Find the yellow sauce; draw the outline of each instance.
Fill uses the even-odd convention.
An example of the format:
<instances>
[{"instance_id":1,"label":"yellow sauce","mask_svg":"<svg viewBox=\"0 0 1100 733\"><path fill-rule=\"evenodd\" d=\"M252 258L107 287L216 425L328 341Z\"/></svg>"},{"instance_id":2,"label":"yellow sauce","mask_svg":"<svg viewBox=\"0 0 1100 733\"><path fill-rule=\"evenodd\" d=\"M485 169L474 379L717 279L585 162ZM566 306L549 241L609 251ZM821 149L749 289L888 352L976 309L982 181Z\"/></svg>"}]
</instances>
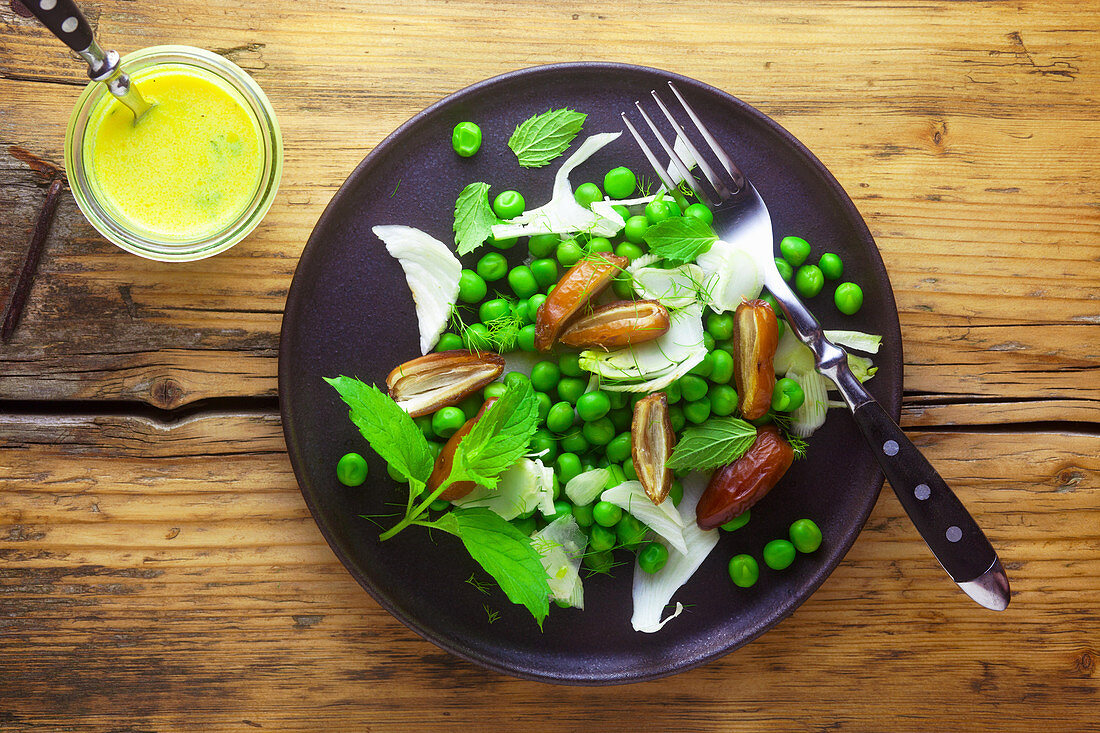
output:
<instances>
[{"instance_id":1,"label":"yellow sauce","mask_svg":"<svg viewBox=\"0 0 1100 733\"><path fill-rule=\"evenodd\" d=\"M110 95L94 109L89 124L91 178L102 200L133 228L163 239L195 240L215 234L237 219L253 199L262 174L263 160L260 131L254 117L235 93L198 69L179 66L159 66L135 74L133 82L153 107L135 124L131 112Z\"/></svg>"}]
</instances>

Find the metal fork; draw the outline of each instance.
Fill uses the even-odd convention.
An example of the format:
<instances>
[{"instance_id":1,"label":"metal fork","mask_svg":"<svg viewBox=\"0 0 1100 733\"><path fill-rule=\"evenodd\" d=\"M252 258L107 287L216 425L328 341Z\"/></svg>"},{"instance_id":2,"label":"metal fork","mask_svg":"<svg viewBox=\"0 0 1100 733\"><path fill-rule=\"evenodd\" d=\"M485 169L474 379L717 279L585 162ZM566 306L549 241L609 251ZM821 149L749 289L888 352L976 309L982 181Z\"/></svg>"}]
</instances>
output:
<instances>
[{"instance_id":1,"label":"metal fork","mask_svg":"<svg viewBox=\"0 0 1100 733\"><path fill-rule=\"evenodd\" d=\"M980 528L945 482L886 412L849 370L846 353L826 338L818 321L804 306L780 275L775 262L771 219L763 199L670 80L668 86L721 166L722 172L717 172L699 151L655 91L651 91L654 101L695 161L710 187L709 191L694 178L688 165L661 133L639 101L635 106L674 166L699 199L713 209L716 234L725 241L746 246L764 275L764 284L778 302L792 331L813 351L818 371L834 382L904 508L941 565L964 592L983 607L1004 611L1010 600L1009 582L998 556ZM678 187L624 113L621 118L666 188L671 192Z\"/></svg>"}]
</instances>

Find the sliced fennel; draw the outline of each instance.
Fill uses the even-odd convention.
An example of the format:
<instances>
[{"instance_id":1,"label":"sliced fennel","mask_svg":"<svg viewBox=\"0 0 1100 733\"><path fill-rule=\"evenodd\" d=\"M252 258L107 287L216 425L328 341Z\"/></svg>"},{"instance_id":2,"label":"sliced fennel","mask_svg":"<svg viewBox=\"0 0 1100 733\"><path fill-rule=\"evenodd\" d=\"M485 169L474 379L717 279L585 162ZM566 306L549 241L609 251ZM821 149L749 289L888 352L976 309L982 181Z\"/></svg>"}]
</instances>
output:
<instances>
[{"instance_id":1,"label":"sliced fennel","mask_svg":"<svg viewBox=\"0 0 1100 733\"><path fill-rule=\"evenodd\" d=\"M654 505L647 495L639 481L625 481L617 486L604 491L600 499L614 504L633 516L654 532L667 541L670 546L685 554L688 550L684 540L684 520L674 506L672 501L666 498L660 505Z\"/></svg>"},{"instance_id":2,"label":"sliced fennel","mask_svg":"<svg viewBox=\"0 0 1100 733\"><path fill-rule=\"evenodd\" d=\"M802 437L808 437L825 422L828 407L827 390L829 380L814 369L807 372L792 370L787 372L786 376L796 381L801 386L805 396L803 404L791 413L791 431L796 435Z\"/></svg>"},{"instance_id":3,"label":"sliced fennel","mask_svg":"<svg viewBox=\"0 0 1100 733\"><path fill-rule=\"evenodd\" d=\"M610 474L609 470L602 468L597 468L579 474L568 481L564 490L567 497L576 505L586 505L592 503L602 492Z\"/></svg>"},{"instance_id":4,"label":"sliced fennel","mask_svg":"<svg viewBox=\"0 0 1100 733\"><path fill-rule=\"evenodd\" d=\"M570 234L583 231L599 236L610 237L619 232L625 224L625 220L611 208L610 203L603 207L587 208L577 203L568 178L572 170L605 146L620 137L621 133L603 133L590 136L561 166L556 173L551 200L543 206L526 211L518 217L492 227L493 236L499 239L542 234Z\"/></svg>"},{"instance_id":5,"label":"sliced fennel","mask_svg":"<svg viewBox=\"0 0 1100 733\"><path fill-rule=\"evenodd\" d=\"M874 376L878 368L873 365L872 361L868 358L852 354L848 354L848 364L850 369L860 382L864 382Z\"/></svg>"},{"instance_id":6,"label":"sliced fennel","mask_svg":"<svg viewBox=\"0 0 1100 733\"><path fill-rule=\"evenodd\" d=\"M636 563L633 578L633 612L631 623L636 631L647 633L657 632L669 621L679 615L684 608L678 601L675 611L662 621L662 614L677 590L688 581L718 542L718 530L701 531L695 520L695 508L707 482L703 475L695 473L684 478L684 494L678 510L682 520L685 551L681 552L662 540L669 552L669 558L665 566L656 573L645 573Z\"/></svg>"},{"instance_id":7,"label":"sliced fennel","mask_svg":"<svg viewBox=\"0 0 1100 733\"><path fill-rule=\"evenodd\" d=\"M670 313L670 330L658 339L638 345L607 352L588 350L580 354L581 367L601 377L603 391L653 392L662 389L686 373L703 359L707 352L703 339L702 307L696 304Z\"/></svg>"},{"instance_id":8,"label":"sliced fennel","mask_svg":"<svg viewBox=\"0 0 1100 733\"><path fill-rule=\"evenodd\" d=\"M763 275L749 251L741 245L718 240L713 243L708 251L701 254L696 258L696 263L701 269L704 275L704 283L709 305L717 312L733 311L745 299L753 299L758 297L763 287Z\"/></svg>"},{"instance_id":9,"label":"sliced fennel","mask_svg":"<svg viewBox=\"0 0 1100 733\"><path fill-rule=\"evenodd\" d=\"M700 291L704 283L704 273L697 264L685 264L674 268L642 267L632 273L633 288L640 298L658 301L669 309L684 308L700 301Z\"/></svg>"},{"instance_id":10,"label":"sliced fennel","mask_svg":"<svg viewBox=\"0 0 1100 733\"><path fill-rule=\"evenodd\" d=\"M877 354L881 344L882 336L858 331L844 330L824 330L825 336L836 345L872 354Z\"/></svg>"},{"instance_id":11,"label":"sliced fennel","mask_svg":"<svg viewBox=\"0 0 1100 733\"><path fill-rule=\"evenodd\" d=\"M432 349L447 326L452 308L457 300L462 266L460 262L445 244L416 228L399 225L374 226L372 232L383 241L387 250L400 264L403 270L414 301L419 326L421 352L425 355Z\"/></svg>"},{"instance_id":12,"label":"sliced fennel","mask_svg":"<svg viewBox=\"0 0 1100 733\"><path fill-rule=\"evenodd\" d=\"M579 575L579 569L587 544L587 537L577 524L571 514L556 519L531 537L532 545L539 554L543 565L547 572L552 599L568 602L570 606L583 609L584 605L582 580Z\"/></svg>"},{"instance_id":13,"label":"sliced fennel","mask_svg":"<svg viewBox=\"0 0 1100 733\"><path fill-rule=\"evenodd\" d=\"M469 507L486 507L507 520L511 520L538 507L544 516L552 516L555 512L553 501L553 468L544 465L541 460L524 458L501 474L496 490L491 490L479 485L469 494L453 502L456 506Z\"/></svg>"},{"instance_id":14,"label":"sliced fennel","mask_svg":"<svg viewBox=\"0 0 1100 733\"><path fill-rule=\"evenodd\" d=\"M784 374L790 371L809 372L815 370L815 361L812 351L798 340L789 327L785 329L780 337L773 363L776 374ZM840 346L877 353L881 340L881 336L852 331L840 331L826 330L824 335L836 344ZM878 371L869 358L847 353L848 366L859 381L863 382L871 378Z\"/></svg>"}]
</instances>

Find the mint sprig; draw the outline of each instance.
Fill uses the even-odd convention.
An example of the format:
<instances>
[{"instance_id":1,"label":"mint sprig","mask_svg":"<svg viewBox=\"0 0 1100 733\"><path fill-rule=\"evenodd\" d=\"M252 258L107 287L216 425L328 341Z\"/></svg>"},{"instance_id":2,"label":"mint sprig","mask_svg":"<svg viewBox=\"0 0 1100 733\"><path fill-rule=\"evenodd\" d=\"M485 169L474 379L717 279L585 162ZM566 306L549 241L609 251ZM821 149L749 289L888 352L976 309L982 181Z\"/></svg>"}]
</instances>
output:
<instances>
[{"instance_id":1,"label":"mint sprig","mask_svg":"<svg viewBox=\"0 0 1100 733\"><path fill-rule=\"evenodd\" d=\"M692 262L699 255L707 251L718 238L709 225L700 219L689 216L669 218L650 226L645 235L645 239L651 253L666 260L677 263L685 263Z\"/></svg>"},{"instance_id":2,"label":"mint sprig","mask_svg":"<svg viewBox=\"0 0 1100 733\"><path fill-rule=\"evenodd\" d=\"M757 433L755 426L738 418L725 417L711 419L696 427L687 429L678 441L668 462L668 466L674 470L708 470L731 463L745 454L755 441Z\"/></svg>"},{"instance_id":3,"label":"mint sprig","mask_svg":"<svg viewBox=\"0 0 1100 733\"><path fill-rule=\"evenodd\" d=\"M518 461L527 451L530 440L538 426L538 401L529 382L524 381L510 387L486 412L456 448L452 473L460 476L459 480L473 481L491 490L496 488L499 475Z\"/></svg>"},{"instance_id":4,"label":"mint sprig","mask_svg":"<svg viewBox=\"0 0 1100 733\"><path fill-rule=\"evenodd\" d=\"M453 228L458 255L467 254L483 244L491 235L491 227L502 222L494 213L488 199L489 184L482 182L468 184L459 195L455 203Z\"/></svg>"},{"instance_id":5,"label":"mint sprig","mask_svg":"<svg viewBox=\"0 0 1100 733\"><path fill-rule=\"evenodd\" d=\"M563 153L580 131L587 115L570 109L557 109L533 116L517 126L508 142L508 146L516 155L520 166L531 168L542 167Z\"/></svg>"}]
</instances>

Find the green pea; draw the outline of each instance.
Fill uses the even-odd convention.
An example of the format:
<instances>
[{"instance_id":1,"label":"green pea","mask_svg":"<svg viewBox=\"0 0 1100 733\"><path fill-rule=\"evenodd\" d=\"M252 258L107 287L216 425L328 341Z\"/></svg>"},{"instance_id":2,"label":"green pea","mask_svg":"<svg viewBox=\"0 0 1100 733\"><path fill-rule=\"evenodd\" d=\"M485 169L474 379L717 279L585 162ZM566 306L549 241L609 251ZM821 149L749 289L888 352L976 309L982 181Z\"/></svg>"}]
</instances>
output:
<instances>
[{"instance_id":1,"label":"green pea","mask_svg":"<svg viewBox=\"0 0 1100 733\"><path fill-rule=\"evenodd\" d=\"M804 391L796 380L785 377L778 380L773 388L771 404L773 410L777 412L790 412L799 408L805 401Z\"/></svg>"},{"instance_id":2,"label":"green pea","mask_svg":"<svg viewBox=\"0 0 1100 733\"><path fill-rule=\"evenodd\" d=\"M611 208L617 213L621 216L624 221L630 217L630 213L628 208L626 206L615 204Z\"/></svg>"},{"instance_id":3,"label":"green pea","mask_svg":"<svg viewBox=\"0 0 1100 733\"><path fill-rule=\"evenodd\" d=\"M537 530L535 517L532 515L524 518L518 518L511 520L511 524L524 535L529 537L531 535Z\"/></svg>"},{"instance_id":4,"label":"green pea","mask_svg":"<svg viewBox=\"0 0 1100 733\"><path fill-rule=\"evenodd\" d=\"M498 399L504 395L507 390L507 386L502 382L492 382L483 389L483 396L485 401L492 399Z\"/></svg>"},{"instance_id":5,"label":"green pea","mask_svg":"<svg viewBox=\"0 0 1100 733\"><path fill-rule=\"evenodd\" d=\"M492 342L489 331L486 325L482 323L474 323L468 327L464 333L464 344L467 349L473 351L483 351L490 350L492 346Z\"/></svg>"},{"instance_id":6,"label":"green pea","mask_svg":"<svg viewBox=\"0 0 1100 733\"><path fill-rule=\"evenodd\" d=\"M612 289L618 299L625 300L632 300L634 296L633 279L631 274L624 271L617 274L612 281Z\"/></svg>"},{"instance_id":7,"label":"green pea","mask_svg":"<svg viewBox=\"0 0 1100 733\"><path fill-rule=\"evenodd\" d=\"M726 384L733 378L734 364L733 357L727 352L719 349L710 353L713 363L713 367L709 379L716 384Z\"/></svg>"},{"instance_id":8,"label":"green pea","mask_svg":"<svg viewBox=\"0 0 1100 733\"><path fill-rule=\"evenodd\" d=\"M615 527L616 535L620 544L628 548L632 549L636 547L643 541L648 530L647 526L630 514L625 514Z\"/></svg>"},{"instance_id":9,"label":"green pea","mask_svg":"<svg viewBox=\"0 0 1100 733\"><path fill-rule=\"evenodd\" d=\"M678 432L684 428L686 424L686 418L683 407L682 405L678 404L669 407L670 424L674 432Z\"/></svg>"},{"instance_id":10,"label":"green pea","mask_svg":"<svg viewBox=\"0 0 1100 733\"><path fill-rule=\"evenodd\" d=\"M700 399L695 401L689 402L683 406L684 415L687 420L695 424L700 424L706 421L710 417L711 411L711 399L705 396Z\"/></svg>"},{"instance_id":11,"label":"green pea","mask_svg":"<svg viewBox=\"0 0 1100 733\"><path fill-rule=\"evenodd\" d=\"M611 529L599 524L591 525L589 541L589 548L593 551L597 553L608 551L615 547L617 541L615 532ZM593 517L595 517L595 510L593 510Z\"/></svg>"},{"instance_id":12,"label":"green pea","mask_svg":"<svg viewBox=\"0 0 1100 733\"><path fill-rule=\"evenodd\" d=\"M641 244L644 240L646 232L649 226L649 221L647 217L643 215L635 215L627 218L623 231L623 235L628 242L635 244Z\"/></svg>"},{"instance_id":13,"label":"green pea","mask_svg":"<svg viewBox=\"0 0 1100 733\"><path fill-rule=\"evenodd\" d=\"M715 340L727 340L731 338L734 328L734 316L729 313L711 313L706 320L706 332L710 334Z\"/></svg>"},{"instance_id":14,"label":"green pea","mask_svg":"<svg viewBox=\"0 0 1100 733\"><path fill-rule=\"evenodd\" d=\"M392 480L400 484L408 481L394 466L387 464L387 473Z\"/></svg>"},{"instance_id":15,"label":"green pea","mask_svg":"<svg viewBox=\"0 0 1100 733\"><path fill-rule=\"evenodd\" d=\"M632 451L632 437L630 432L622 432L609 442L606 447L606 455L609 460L615 463L620 463L631 457Z\"/></svg>"},{"instance_id":16,"label":"green pea","mask_svg":"<svg viewBox=\"0 0 1100 733\"><path fill-rule=\"evenodd\" d=\"M536 430L531 439L529 447L531 453L543 453L541 459L544 464L553 464L558 454L558 445L552 434L547 430L542 427Z\"/></svg>"},{"instance_id":17,"label":"green pea","mask_svg":"<svg viewBox=\"0 0 1100 733\"><path fill-rule=\"evenodd\" d=\"M586 249L590 253L611 253L615 250L612 244L606 237L593 237L587 241Z\"/></svg>"},{"instance_id":18,"label":"green pea","mask_svg":"<svg viewBox=\"0 0 1100 733\"><path fill-rule=\"evenodd\" d=\"M505 250L513 248L518 243L518 238L514 237L499 239L494 236L490 236L488 240L489 244L496 249Z\"/></svg>"},{"instance_id":19,"label":"green pea","mask_svg":"<svg viewBox=\"0 0 1100 733\"><path fill-rule=\"evenodd\" d=\"M711 400L711 413L717 416L727 416L733 414L738 405L738 395L734 388L725 383L714 387L709 390L709 396Z\"/></svg>"},{"instance_id":20,"label":"green pea","mask_svg":"<svg viewBox=\"0 0 1100 733\"><path fill-rule=\"evenodd\" d=\"M780 243L780 251L784 259L792 266L797 267L803 264L806 260L810 253L811 248L809 243L805 239L795 236L785 236Z\"/></svg>"},{"instance_id":21,"label":"green pea","mask_svg":"<svg viewBox=\"0 0 1100 733\"><path fill-rule=\"evenodd\" d=\"M795 272L794 284L795 288L803 297L808 298L816 296L821 290L824 283L824 278L820 269L815 265L803 265Z\"/></svg>"},{"instance_id":22,"label":"green pea","mask_svg":"<svg viewBox=\"0 0 1100 733\"><path fill-rule=\"evenodd\" d=\"M604 485L605 490L616 487L626 481L625 473L621 466L608 462L607 469L609 473L608 477Z\"/></svg>"},{"instance_id":23,"label":"green pea","mask_svg":"<svg viewBox=\"0 0 1100 733\"><path fill-rule=\"evenodd\" d=\"M536 392L535 395L538 402L538 413L539 421L544 423L549 412L549 410L553 403L549 395L544 392Z\"/></svg>"},{"instance_id":24,"label":"green pea","mask_svg":"<svg viewBox=\"0 0 1100 733\"><path fill-rule=\"evenodd\" d=\"M475 393L461 402L458 406L463 412L467 420L472 419L480 410L484 403L480 393Z\"/></svg>"},{"instance_id":25,"label":"green pea","mask_svg":"<svg viewBox=\"0 0 1100 733\"><path fill-rule=\"evenodd\" d=\"M625 199L630 197L634 192L636 188L637 180L633 171L625 167L617 167L610 170L605 174L603 184L608 196L615 199Z\"/></svg>"},{"instance_id":26,"label":"green pea","mask_svg":"<svg viewBox=\"0 0 1100 733\"><path fill-rule=\"evenodd\" d=\"M591 527L594 523L593 510L593 504L581 505L574 504L572 511L574 518L578 525L583 528Z\"/></svg>"},{"instance_id":27,"label":"green pea","mask_svg":"<svg viewBox=\"0 0 1100 733\"><path fill-rule=\"evenodd\" d=\"M663 568L667 562L669 557L667 548L663 545L657 542L648 542L639 551L637 557L639 568L644 572L652 574L657 572Z\"/></svg>"},{"instance_id":28,"label":"green pea","mask_svg":"<svg viewBox=\"0 0 1100 733\"><path fill-rule=\"evenodd\" d=\"M579 355L575 353L563 353L559 358L558 364L562 375L569 377L580 377L586 373L581 367L579 361Z\"/></svg>"},{"instance_id":29,"label":"green pea","mask_svg":"<svg viewBox=\"0 0 1100 733\"><path fill-rule=\"evenodd\" d=\"M465 303L476 303L481 301L487 294L487 285L485 279L472 270L467 269L463 269L460 274L459 285L459 300Z\"/></svg>"},{"instance_id":30,"label":"green pea","mask_svg":"<svg viewBox=\"0 0 1100 733\"><path fill-rule=\"evenodd\" d=\"M676 381L665 388L664 392L666 396L666 400L669 405L677 404L682 399L681 387L679 381Z\"/></svg>"},{"instance_id":31,"label":"green pea","mask_svg":"<svg viewBox=\"0 0 1100 733\"><path fill-rule=\"evenodd\" d=\"M479 127L473 122L465 121L457 124L454 128L452 134L452 147L457 154L462 157L470 157L477 153L481 145L482 139L482 133Z\"/></svg>"},{"instance_id":32,"label":"green pea","mask_svg":"<svg viewBox=\"0 0 1100 733\"><path fill-rule=\"evenodd\" d=\"M541 392L549 392L557 387L560 376L560 370L557 364L551 361L542 360L533 365L531 372L531 382L535 389Z\"/></svg>"},{"instance_id":33,"label":"green pea","mask_svg":"<svg viewBox=\"0 0 1100 733\"><path fill-rule=\"evenodd\" d=\"M537 350L535 345L536 327L533 323L520 329L517 338L517 343L522 351L535 353Z\"/></svg>"},{"instance_id":34,"label":"green pea","mask_svg":"<svg viewBox=\"0 0 1100 733\"><path fill-rule=\"evenodd\" d=\"M825 278L832 280L837 280L843 275L843 263L840 257L836 254L826 252L819 259L818 266L821 270Z\"/></svg>"},{"instance_id":35,"label":"green pea","mask_svg":"<svg viewBox=\"0 0 1100 733\"><path fill-rule=\"evenodd\" d=\"M811 519L800 519L791 524L789 531L790 541L799 552L808 553L816 551L822 543L822 534L819 527Z\"/></svg>"},{"instance_id":36,"label":"green pea","mask_svg":"<svg viewBox=\"0 0 1100 733\"><path fill-rule=\"evenodd\" d=\"M574 240L568 240L560 244L557 249L556 256L559 263L564 267L568 268L573 266L584 257L584 251L578 243Z\"/></svg>"},{"instance_id":37,"label":"green pea","mask_svg":"<svg viewBox=\"0 0 1100 733\"><path fill-rule=\"evenodd\" d=\"M756 560L752 556L745 554L735 555L729 562L728 567L728 572L731 579L734 584L740 587L747 588L755 585L759 577L759 566Z\"/></svg>"},{"instance_id":38,"label":"green pea","mask_svg":"<svg viewBox=\"0 0 1100 733\"><path fill-rule=\"evenodd\" d=\"M523 197L518 191L512 190L506 190L497 195L494 200L492 206L494 213L501 219L511 219L520 215L525 209L525 202Z\"/></svg>"},{"instance_id":39,"label":"green pea","mask_svg":"<svg viewBox=\"0 0 1100 733\"><path fill-rule=\"evenodd\" d=\"M765 292L760 295L759 299L768 304L777 317L781 316L783 312L780 308L778 302L772 294L768 292Z\"/></svg>"},{"instance_id":40,"label":"green pea","mask_svg":"<svg viewBox=\"0 0 1100 733\"><path fill-rule=\"evenodd\" d=\"M593 573L605 574L610 572L614 564L614 559L613 554L609 551L597 551L595 552L585 552L583 559L584 565Z\"/></svg>"},{"instance_id":41,"label":"green pea","mask_svg":"<svg viewBox=\"0 0 1100 733\"><path fill-rule=\"evenodd\" d=\"M588 381L584 379L576 377L564 377L559 380L558 387L558 395L560 399L565 401L572 405L576 404L587 388Z\"/></svg>"},{"instance_id":42,"label":"green pea","mask_svg":"<svg viewBox=\"0 0 1100 733\"><path fill-rule=\"evenodd\" d=\"M696 401L707 395L708 387L706 380L700 377L690 374L680 378L680 385L683 399L689 401Z\"/></svg>"},{"instance_id":43,"label":"green pea","mask_svg":"<svg viewBox=\"0 0 1100 733\"><path fill-rule=\"evenodd\" d=\"M609 397L604 392L597 391L582 394L578 399L576 403L577 414L583 421L594 421L605 417L611 409L611 402Z\"/></svg>"},{"instance_id":44,"label":"green pea","mask_svg":"<svg viewBox=\"0 0 1100 733\"><path fill-rule=\"evenodd\" d=\"M479 308L478 314L482 323L487 323L509 315L511 312L511 303L507 300L502 298L498 298L483 302Z\"/></svg>"},{"instance_id":45,"label":"green pea","mask_svg":"<svg viewBox=\"0 0 1100 733\"><path fill-rule=\"evenodd\" d=\"M770 411L759 418L747 421L757 428L770 424L774 422L774 413Z\"/></svg>"},{"instance_id":46,"label":"green pea","mask_svg":"<svg viewBox=\"0 0 1100 733\"><path fill-rule=\"evenodd\" d=\"M435 434L441 438L446 439L451 437L466 421L465 415L461 409L452 406L442 408L433 415L432 420L432 427Z\"/></svg>"},{"instance_id":47,"label":"green pea","mask_svg":"<svg viewBox=\"0 0 1100 733\"><path fill-rule=\"evenodd\" d=\"M796 554L796 550L793 544L789 540L780 539L768 542L765 546L762 553L765 564L770 568L777 570L782 570L787 568L793 563Z\"/></svg>"},{"instance_id":48,"label":"green pea","mask_svg":"<svg viewBox=\"0 0 1100 733\"><path fill-rule=\"evenodd\" d=\"M793 268L785 259L779 258L775 258L775 263L780 275L784 281L790 282L794 274Z\"/></svg>"},{"instance_id":49,"label":"green pea","mask_svg":"<svg viewBox=\"0 0 1100 733\"><path fill-rule=\"evenodd\" d=\"M615 426L609 418L605 417L597 420L584 422L582 426L582 433L584 437L591 445L598 446L605 446L615 437L616 431Z\"/></svg>"},{"instance_id":50,"label":"green pea","mask_svg":"<svg viewBox=\"0 0 1100 733\"><path fill-rule=\"evenodd\" d=\"M644 210L646 219L650 225L658 223L674 216L674 212L668 201L661 199L655 199L647 203Z\"/></svg>"},{"instance_id":51,"label":"green pea","mask_svg":"<svg viewBox=\"0 0 1100 733\"><path fill-rule=\"evenodd\" d=\"M682 500L684 491L682 482L678 480L674 480L670 487L668 498L673 501L673 505L677 507Z\"/></svg>"},{"instance_id":52,"label":"green pea","mask_svg":"<svg viewBox=\"0 0 1100 733\"><path fill-rule=\"evenodd\" d=\"M555 234L542 234L531 236L528 241L528 248L531 255L536 258L543 258L552 256L561 241L560 236Z\"/></svg>"},{"instance_id":53,"label":"green pea","mask_svg":"<svg viewBox=\"0 0 1100 733\"><path fill-rule=\"evenodd\" d=\"M448 332L441 335L438 343L435 348L436 352L462 349L464 345L461 337L456 334Z\"/></svg>"},{"instance_id":54,"label":"green pea","mask_svg":"<svg viewBox=\"0 0 1100 733\"><path fill-rule=\"evenodd\" d=\"M552 431L559 434L564 433L570 429L573 425L575 415L573 407L567 402L563 401L555 404L550 408L546 421L547 427Z\"/></svg>"},{"instance_id":55,"label":"green pea","mask_svg":"<svg viewBox=\"0 0 1100 733\"><path fill-rule=\"evenodd\" d=\"M531 297L537 293L539 289L539 284L530 267L523 265L519 265L508 272L507 277L509 285L513 291L518 297L523 298Z\"/></svg>"},{"instance_id":56,"label":"green pea","mask_svg":"<svg viewBox=\"0 0 1100 733\"><path fill-rule=\"evenodd\" d=\"M564 436L561 441L560 445L564 450L576 453L579 455L586 453L591 446L580 430L575 430Z\"/></svg>"},{"instance_id":57,"label":"green pea","mask_svg":"<svg viewBox=\"0 0 1100 733\"><path fill-rule=\"evenodd\" d=\"M482 257L478 262L476 266L476 273L482 277L486 282L495 282L505 277L508 272L508 267L507 262L504 256L497 252L489 252Z\"/></svg>"},{"instance_id":58,"label":"green pea","mask_svg":"<svg viewBox=\"0 0 1100 733\"><path fill-rule=\"evenodd\" d=\"M593 516L597 524L603 527L609 528L613 527L622 519L623 513L621 508L616 505L606 501L598 501L593 508Z\"/></svg>"},{"instance_id":59,"label":"green pea","mask_svg":"<svg viewBox=\"0 0 1100 733\"><path fill-rule=\"evenodd\" d=\"M566 452L560 454L555 463L555 470L560 482L566 484L582 472L582 465L578 456L574 453Z\"/></svg>"},{"instance_id":60,"label":"green pea","mask_svg":"<svg viewBox=\"0 0 1100 733\"><path fill-rule=\"evenodd\" d=\"M533 260L529 266L530 270L534 277L540 288L546 288L558 281L559 273L558 264L554 259L546 258Z\"/></svg>"},{"instance_id":61,"label":"green pea","mask_svg":"<svg viewBox=\"0 0 1100 733\"><path fill-rule=\"evenodd\" d=\"M349 452L340 458L337 465L336 470L337 477L340 483L350 487L354 487L363 484L366 479L368 472L368 467L365 459L360 454L353 452Z\"/></svg>"},{"instance_id":62,"label":"green pea","mask_svg":"<svg viewBox=\"0 0 1100 733\"><path fill-rule=\"evenodd\" d=\"M616 255L627 258L628 260L633 261L644 254L642 249L637 245L627 241L624 241L615 246L614 251Z\"/></svg>"},{"instance_id":63,"label":"green pea","mask_svg":"<svg viewBox=\"0 0 1100 733\"><path fill-rule=\"evenodd\" d=\"M538 292L527 300L527 310L526 317L528 321L533 323L537 321L537 314L538 310L546 300L547 296Z\"/></svg>"},{"instance_id":64,"label":"green pea","mask_svg":"<svg viewBox=\"0 0 1100 733\"><path fill-rule=\"evenodd\" d=\"M624 474L628 480L638 480L638 476L634 466L632 458L630 458L623 462L623 468Z\"/></svg>"},{"instance_id":65,"label":"green pea","mask_svg":"<svg viewBox=\"0 0 1100 733\"><path fill-rule=\"evenodd\" d=\"M611 391L607 393L611 402L612 408L614 410L622 409L629 404L629 398L628 393L620 391Z\"/></svg>"},{"instance_id":66,"label":"green pea","mask_svg":"<svg viewBox=\"0 0 1100 733\"><path fill-rule=\"evenodd\" d=\"M594 183L588 182L582 184L575 190L574 195L576 202L582 206L589 207L592 203L603 199L603 194L599 187Z\"/></svg>"},{"instance_id":67,"label":"green pea","mask_svg":"<svg viewBox=\"0 0 1100 733\"><path fill-rule=\"evenodd\" d=\"M609 417L614 425L617 431L629 430L632 423L632 412L628 409L614 409L609 413Z\"/></svg>"},{"instance_id":68,"label":"green pea","mask_svg":"<svg viewBox=\"0 0 1100 733\"><path fill-rule=\"evenodd\" d=\"M751 515L751 510L747 509L735 517L725 524L721 525L721 529L730 532L737 530L744 526L749 522Z\"/></svg>"},{"instance_id":69,"label":"green pea","mask_svg":"<svg viewBox=\"0 0 1100 733\"><path fill-rule=\"evenodd\" d=\"M713 354L712 352L708 352L701 361L691 368L689 374L705 377L710 377L713 371L714 363Z\"/></svg>"},{"instance_id":70,"label":"green pea","mask_svg":"<svg viewBox=\"0 0 1100 733\"><path fill-rule=\"evenodd\" d=\"M853 315L861 309L864 299L862 290L856 283L846 282L838 286L834 295L834 301L838 309L846 315Z\"/></svg>"},{"instance_id":71,"label":"green pea","mask_svg":"<svg viewBox=\"0 0 1100 733\"><path fill-rule=\"evenodd\" d=\"M693 217L701 220L708 224L713 224L713 213L705 204L697 202L689 205L684 211L684 217Z\"/></svg>"},{"instance_id":72,"label":"green pea","mask_svg":"<svg viewBox=\"0 0 1100 733\"><path fill-rule=\"evenodd\" d=\"M432 428L432 416L426 415L414 419L414 422L425 438L430 441L436 436Z\"/></svg>"},{"instance_id":73,"label":"green pea","mask_svg":"<svg viewBox=\"0 0 1100 733\"><path fill-rule=\"evenodd\" d=\"M522 372L514 371L505 375L504 382L507 387L520 387L527 384L530 384L530 378Z\"/></svg>"}]
</instances>

